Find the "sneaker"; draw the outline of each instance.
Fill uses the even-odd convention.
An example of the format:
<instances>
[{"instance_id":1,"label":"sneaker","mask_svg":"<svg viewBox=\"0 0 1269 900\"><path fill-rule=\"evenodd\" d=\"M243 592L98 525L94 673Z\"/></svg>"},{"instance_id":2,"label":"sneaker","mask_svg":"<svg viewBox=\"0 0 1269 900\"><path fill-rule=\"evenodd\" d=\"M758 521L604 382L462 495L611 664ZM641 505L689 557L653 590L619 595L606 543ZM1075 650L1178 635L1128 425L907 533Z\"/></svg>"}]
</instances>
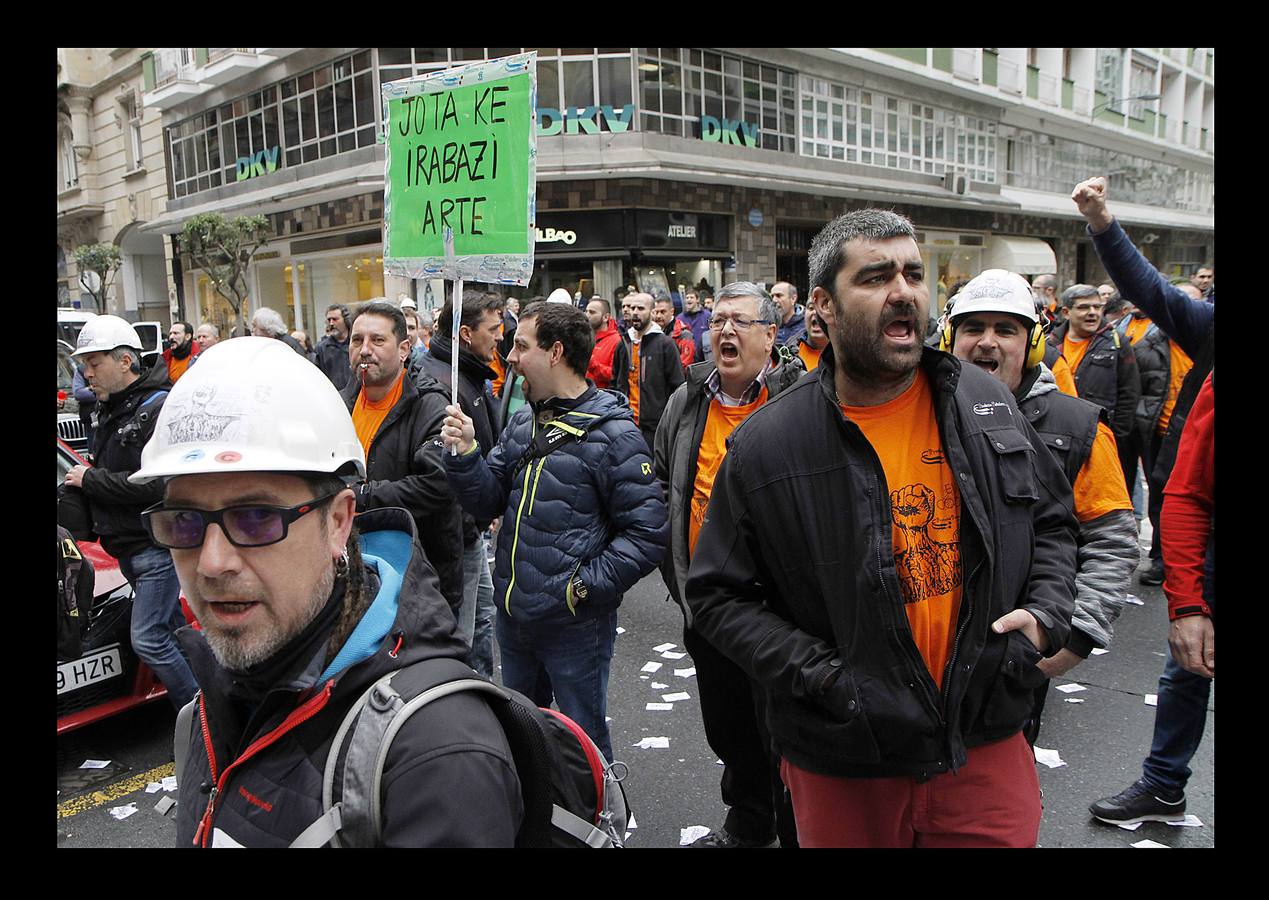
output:
<instances>
[{"instance_id":1,"label":"sneaker","mask_svg":"<svg viewBox=\"0 0 1269 900\"><path fill-rule=\"evenodd\" d=\"M687 846L691 848L774 848L778 846L778 840L774 837L770 841L758 842L750 842L737 839L724 829L720 828L707 834Z\"/></svg>"},{"instance_id":2,"label":"sneaker","mask_svg":"<svg viewBox=\"0 0 1269 900\"><path fill-rule=\"evenodd\" d=\"M1159 793L1141 781L1137 782L1115 796L1100 800L1090 805L1090 813L1098 820L1117 825L1126 825L1146 821L1167 822L1184 820L1186 803L1183 793L1179 793L1176 800L1163 799Z\"/></svg>"},{"instance_id":3,"label":"sneaker","mask_svg":"<svg viewBox=\"0 0 1269 900\"><path fill-rule=\"evenodd\" d=\"M1164 570L1162 562L1159 558L1151 561L1150 568L1138 576L1139 583L1143 585L1162 585L1164 578Z\"/></svg>"}]
</instances>

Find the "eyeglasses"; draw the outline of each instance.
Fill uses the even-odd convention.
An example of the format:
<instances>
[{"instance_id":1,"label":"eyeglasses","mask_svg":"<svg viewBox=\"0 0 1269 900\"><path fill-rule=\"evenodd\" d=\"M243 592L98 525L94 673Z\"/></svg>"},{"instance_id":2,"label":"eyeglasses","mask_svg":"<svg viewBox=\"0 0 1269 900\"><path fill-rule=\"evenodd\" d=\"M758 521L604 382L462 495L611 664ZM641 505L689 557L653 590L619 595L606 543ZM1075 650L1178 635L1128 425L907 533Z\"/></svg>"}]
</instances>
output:
<instances>
[{"instance_id":1,"label":"eyeglasses","mask_svg":"<svg viewBox=\"0 0 1269 900\"><path fill-rule=\"evenodd\" d=\"M721 332L729 321L739 333L749 330L754 324L772 324L770 320L758 319L745 319L735 316L713 315L708 324L709 331Z\"/></svg>"},{"instance_id":2,"label":"eyeglasses","mask_svg":"<svg viewBox=\"0 0 1269 900\"><path fill-rule=\"evenodd\" d=\"M1104 309L1106 304L1104 303L1086 304L1080 304L1072 307L1073 312L1084 313L1091 311L1100 311Z\"/></svg>"},{"instance_id":3,"label":"eyeglasses","mask_svg":"<svg viewBox=\"0 0 1269 900\"><path fill-rule=\"evenodd\" d=\"M289 508L261 505L245 505L213 510L156 506L141 512L142 521L154 544L169 549L192 549L202 546L209 524L217 524L231 544L237 547L264 547L280 542L287 537L289 525L307 513L324 505L340 492L336 492Z\"/></svg>"}]
</instances>

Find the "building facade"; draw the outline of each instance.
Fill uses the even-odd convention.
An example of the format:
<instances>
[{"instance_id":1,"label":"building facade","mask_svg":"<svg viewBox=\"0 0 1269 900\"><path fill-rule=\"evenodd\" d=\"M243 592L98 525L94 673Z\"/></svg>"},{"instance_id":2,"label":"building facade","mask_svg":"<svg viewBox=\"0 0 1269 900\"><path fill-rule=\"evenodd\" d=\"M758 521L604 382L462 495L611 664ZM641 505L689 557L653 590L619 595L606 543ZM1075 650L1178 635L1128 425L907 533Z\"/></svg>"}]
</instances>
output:
<instances>
[{"instance_id":1,"label":"building facade","mask_svg":"<svg viewBox=\"0 0 1269 900\"><path fill-rule=\"evenodd\" d=\"M58 49L58 157L57 168L58 306L113 313L133 321L168 320L172 300L170 241L160 232L143 228L162 212L168 195L161 112L143 104L142 56L149 50L124 48ZM98 309L92 294L83 288L72 256L77 246L110 242L120 247L123 263L106 292L105 309Z\"/></svg>"},{"instance_id":2,"label":"building facade","mask_svg":"<svg viewBox=\"0 0 1269 900\"><path fill-rule=\"evenodd\" d=\"M1062 284L1105 280L1069 194L1079 179L1109 175L1115 212L1157 267L1181 276L1214 259L1214 55L1207 49L1127 48L875 48L869 49L531 48L538 51L537 234L534 277L525 297L564 287L572 293L614 298L628 286L674 295L689 287L714 289L731 280L791 281L805 298L809 240L832 216L871 204L897 209L913 219L940 309L955 282L995 265L1033 275L1053 271ZM142 58L145 110L161 111L167 203L141 230L165 239L196 213L265 214L276 237L256 256L249 279L252 306L272 305L296 327L319 331L326 304L410 294L425 308L441 305L443 284L385 275L382 260L383 170L381 83L518 52L526 48L159 49ZM187 319L228 323L229 311L198 271L168 253L169 292Z\"/></svg>"}]
</instances>

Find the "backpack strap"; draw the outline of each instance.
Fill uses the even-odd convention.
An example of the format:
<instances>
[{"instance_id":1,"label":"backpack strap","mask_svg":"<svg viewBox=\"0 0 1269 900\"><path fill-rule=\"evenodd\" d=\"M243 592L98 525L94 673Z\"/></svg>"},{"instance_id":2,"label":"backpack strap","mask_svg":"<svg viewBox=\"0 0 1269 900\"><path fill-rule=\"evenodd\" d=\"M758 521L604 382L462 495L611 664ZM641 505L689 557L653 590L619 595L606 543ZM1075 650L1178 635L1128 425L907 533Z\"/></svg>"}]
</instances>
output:
<instances>
[{"instance_id":1,"label":"backpack strap","mask_svg":"<svg viewBox=\"0 0 1269 900\"><path fill-rule=\"evenodd\" d=\"M384 765L395 735L415 712L437 699L463 691L477 691L508 699L507 695L494 684L479 678L456 678L432 686L407 701L393 685L393 680L414 667L410 666L385 675L368 688L351 707L332 741L324 770L322 800L324 814L291 843L291 847L342 846L377 846L382 838L381 788ZM336 767L341 759L343 763L338 803L335 799Z\"/></svg>"}]
</instances>

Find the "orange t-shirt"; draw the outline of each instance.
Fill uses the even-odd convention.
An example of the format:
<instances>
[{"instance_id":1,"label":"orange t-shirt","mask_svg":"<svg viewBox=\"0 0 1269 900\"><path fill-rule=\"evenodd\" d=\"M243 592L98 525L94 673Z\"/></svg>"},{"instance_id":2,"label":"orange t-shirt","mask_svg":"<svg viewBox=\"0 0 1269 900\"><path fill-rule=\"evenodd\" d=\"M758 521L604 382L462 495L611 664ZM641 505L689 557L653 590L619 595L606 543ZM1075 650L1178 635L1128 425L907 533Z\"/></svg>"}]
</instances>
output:
<instances>
[{"instance_id":1,"label":"orange t-shirt","mask_svg":"<svg viewBox=\"0 0 1269 900\"><path fill-rule=\"evenodd\" d=\"M1060 356L1055 360L1052 370L1058 389L1063 393L1073 397L1078 396L1071 368L1064 358Z\"/></svg>"},{"instance_id":2,"label":"orange t-shirt","mask_svg":"<svg viewBox=\"0 0 1269 900\"><path fill-rule=\"evenodd\" d=\"M1068 331L1067 335L1063 338L1062 355L1069 366L1072 373L1076 371L1089 345L1089 339L1079 340L1073 339Z\"/></svg>"},{"instance_id":3,"label":"orange t-shirt","mask_svg":"<svg viewBox=\"0 0 1269 900\"><path fill-rule=\"evenodd\" d=\"M194 358L192 351L185 359L178 359L173 355L168 363L169 380L174 384L185 372Z\"/></svg>"},{"instance_id":4,"label":"orange t-shirt","mask_svg":"<svg viewBox=\"0 0 1269 900\"><path fill-rule=\"evenodd\" d=\"M1141 318L1131 318L1125 329L1124 335L1128 338L1131 345L1135 345L1145 334L1152 323L1150 319L1145 317Z\"/></svg>"},{"instance_id":5,"label":"orange t-shirt","mask_svg":"<svg viewBox=\"0 0 1269 900\"><path fill-rule=\"evenodd\" d=\"M639 343L631 343L631 365L628 385L630 406L635 422L639 423Z\"/></svg>"},{"instance_id":6,"label":"orange t-shirt","mask_svg":"<svg viewBox=\"0 0 1269 900\"><path fill-rule=\"evenodd\" d=\"M822 350L816 350L807 343L798 342L798 354L805 365L806 371L810 372L815 370L818 365Z\"/></svg>"},{"instance_id":7,"label":"orange t-shirt","mask_svg":"<svg viewBox=\"0 0 1269 900\"><path fill-rule=\"evenodd\" d=\"M1165 433L1171 418L1183 380L1193 366L1193 360L1173 341L1169 341L1171 355L1170 360L1170 376L1167 396L1159 415L1156 427L1157 433L1161 435Z\"/></svg>"},{"instance_id":8,"label":"orange t-shirt","mask_svg":"<svg viewBox=\"0 0 1269 900\"><path fill-rule=\"evenodd\" d=\"M403 369L393 387L377 404L368 401L364 386L359 393L352 412L352 418L358 438L367 456L376 433L389 412L401 397L405 373Z\"/></svg>"},{"instance_id":9,"label":"orange t-shirt","mask_svg":"<svg viewBox=\"0 0 1269 900\"><path fill-rule=\"evenodd\" d=\"M894 560L913 637L936 685L940 688L957 624L963 581L959 540L960 496L950 467L945 460L927 375L919 369L913 385L896 399L875 407L841 407L845 416L859 426L880 459L890 495Z\"/></svg>"},{"instance_id":10,"label":"orange t-shirt","mask_svg":"<svg viewBox=\"0 0 1269 900\"><path fill-rule=\"evenodd\" d=\"M743 420L767 400L767 389L764 384L757 399L750 404L739 406L725 406L716 398L710 403L707 419L699 448L693 495L690 502L689 543L689 557L693 552L704 519L716 474L726 453L726 439Z\"/></svg>"},{"instance_id":11,"label":"orange t-shirt","mask_svg":"<svg viewBox=\"0 0 1269 900\"><path fill-rule=\"evenodd\" d=\"M1115 510L1132 509L1132 502L1126 486L1115 439L1111 430L1105 423L1099 421L1090 455L1078 472L1073 487L1074 509L1078 522L1085 523Z\"/></svg>"},{"instance_id":12,"label":"orange t-shirt","mask_svg":"<svg viewBox=\"0 0 1269 900\"><path fill-rule=\"evenodd\" d=\"M506 373L505 366L499 352L495 349L493 356L488 365L495 373L495 377L492 382L491 388L492 392L495 397L499 396L502 387L505 381Z\"/></svg>"}]
</instances>

